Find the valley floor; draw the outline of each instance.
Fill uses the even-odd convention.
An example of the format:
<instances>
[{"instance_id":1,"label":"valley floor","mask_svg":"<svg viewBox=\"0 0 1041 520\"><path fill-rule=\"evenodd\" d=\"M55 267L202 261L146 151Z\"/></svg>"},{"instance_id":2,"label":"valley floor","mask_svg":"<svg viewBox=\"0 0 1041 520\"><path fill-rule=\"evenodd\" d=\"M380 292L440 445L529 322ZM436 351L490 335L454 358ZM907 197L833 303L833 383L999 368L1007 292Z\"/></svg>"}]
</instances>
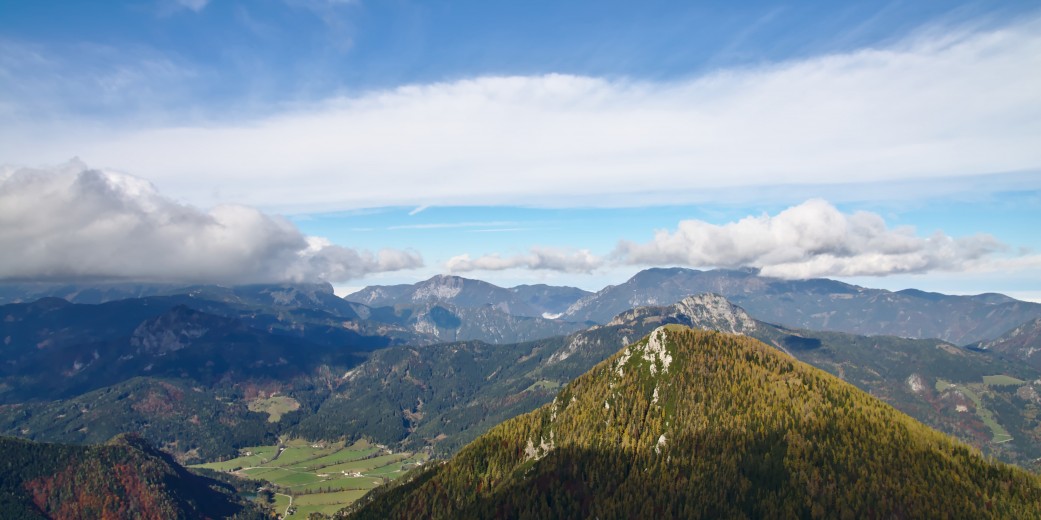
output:
<instances>
[{"instance_id":1,"label":"valley floor","mask_svg":"<svg viewBox=\"0 0 1041 520\"><path fill-rule=\"evenodd\" d=\"M268 503L280 516L305 518L314 511L329 515L354 502L374 487L396 478L406 471L427 461L428 456L424 453L394 452L380 445L375 445L363 440L348 446L344 443L310 442L302 440L291 440L280 445L251 447L240 450L240 456L233 459L192 466L233 473L248 478L266 481L271 484L272 500Z\"/></svg>"}]
</instances>

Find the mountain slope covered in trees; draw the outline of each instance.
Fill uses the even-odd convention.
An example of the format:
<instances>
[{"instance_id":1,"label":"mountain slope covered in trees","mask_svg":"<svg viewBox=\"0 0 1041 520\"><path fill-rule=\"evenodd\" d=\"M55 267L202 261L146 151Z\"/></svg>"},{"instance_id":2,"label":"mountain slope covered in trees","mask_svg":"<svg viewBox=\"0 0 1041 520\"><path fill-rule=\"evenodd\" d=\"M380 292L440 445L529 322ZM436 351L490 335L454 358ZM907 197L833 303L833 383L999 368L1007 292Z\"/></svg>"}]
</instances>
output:
<instances>
[{"instance_id":1,"label":"mountain slope covered in trees","mask_svg":"<svg viewBox=\"0 0 1041 520\"><path fill-rule=\"evenodd\" d=\"M1023 470L988 461L969 447L928 428L851 385L750 338L671 326L659 327L647 337L627 347L561 389L552 403L501 424L475 440L449 462L363 498L352 518L712 518L727 517L792 518L931 518L950 514L967 518L1036 518L1041 516L1041 480Z\"/></svg>"},{"instance_id":2,"label":"mountain slope covered in trees","mask_svg":"<svg viewBox=\"0 0 1041 520\"><path fill-rule=\"evenodd\" d=\"M755 320L748 313L719 296L703 293L663 307L642 307L617 315L610 323L567 336L517 344L489 345L477 342L449 343L418 348L396 347L375 352L368 361L348 372L330 397L324 401L313 416L303 418L294 432L308 438L324 438L348 432L365 432L382 444L402 443L411 450L431 445L437 455L448 456L494 425L552 400L558 389L633 341L661 325L672 324L744 334L786 351L801 360L836 375L932 427L955 436L1003 460L1029 467L1041 454L1037 394L1038 370L935 340L923 340L789 329ZM1007 376L1010 386L983 385L985 379L998 375ZM949 383L957 386L935 390Z\"/></svg>"},{"instance_id":3,"label":"mountain slope covered in trees","mask_svg":"<svg viewBox=\"0 0 1041 520\"><path fill-rule=\"evenodd\" d=\"M190 473L165 454L153 448L137 436L119 436L104 445L82 446L37 443L24 440L0 437L0 510L4 519L85 518L136 519L141 518L225 518L256 519L267 518L266 513L238 498L230 485Z\"/></svg>"}]
</instances>

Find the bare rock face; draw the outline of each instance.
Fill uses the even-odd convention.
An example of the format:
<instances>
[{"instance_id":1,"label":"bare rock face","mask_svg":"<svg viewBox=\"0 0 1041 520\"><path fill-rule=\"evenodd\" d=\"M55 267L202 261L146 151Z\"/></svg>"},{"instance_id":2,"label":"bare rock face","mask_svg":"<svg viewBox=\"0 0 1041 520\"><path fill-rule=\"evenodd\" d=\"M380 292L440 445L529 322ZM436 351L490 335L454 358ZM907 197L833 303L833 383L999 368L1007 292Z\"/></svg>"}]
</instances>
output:
<instances>
[{"instance_id":1,"label":"bare rock face","mask_svg":"<svg viewBox=\"0 0 1041 520\"><path fill-rule=\"evenodd\" d=\"M183 307L177 307L168 312L140 324L133 332L130 342L131 346L137 348L138 352L156 355L163 355L185 348L190 345L192 341L201 337L210 329L198 320L195 312Z\"/></svg>"},{"instance_id":2,"label":"bare rock face","mask_svg":"<svg viewBox=\"0 0 1041 520\"><path fill-rule=\"evenodd\" d=\"M687 297L675 304L664 307L642 307L625 312L615 317L608 325L612 326L649 320L656 320L661 323L674 323L686 325L693 328L715 330L735 334L747 334L756 330L757 321L741 308L731 303L725 298L717 294L704 293Z\"/></svg>"}]
</instances>

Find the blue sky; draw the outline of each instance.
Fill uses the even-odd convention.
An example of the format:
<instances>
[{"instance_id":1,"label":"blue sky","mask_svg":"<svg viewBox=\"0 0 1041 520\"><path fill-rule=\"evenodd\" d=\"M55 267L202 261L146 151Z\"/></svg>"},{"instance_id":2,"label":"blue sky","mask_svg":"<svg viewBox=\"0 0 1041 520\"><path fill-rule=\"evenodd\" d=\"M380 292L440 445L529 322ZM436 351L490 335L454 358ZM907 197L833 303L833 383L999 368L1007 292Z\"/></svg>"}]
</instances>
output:
<instances>
[{"instance_id":1,"label":"blue sky","mask_svg":"<svg viewBox=\"0 0 1041 520\"><path fill-rule=\"evenodd\" d=\"M914 287L956 293L995 291L1041 300L1041 107L1041 5L1037 2L441 2L301 0L137 0L124 2L0 2L0 165L0 224L0 245L26 254L0 262L0 280L173 276L206 282L241 273L241 280L324 278L344 290L372 283L412 282L446 271L507 285L543 282L597 289L653 264L704 268L754 265L777 277L826 276L884 288ZM106 189L87 207L82 168L105 171ZM77 218L59 222L47 215L72 207ZM178 258L178 267L158 270L158 259ZM193 247L171 253L185 239Z\"/></svg>"},{"instance_id":2,"label":"blue sky","mask_svg":"<svg viewBox=\"0 0 1041 520\"><path fill-rule=\"evenodd\" d=\"M709 2L539 1L523 2L453 1L273 0L245 1L165 0L28 2L4 0L0 31L8 49L5 68L12 73L15 50L30 49L66 68L62 76L83 93L39 102L98 117L139 117L142 110L175 118L192 109L202 119L242 116L262 109L260 105L291 106L336 94L492 75L535 75L551 73L664 80L690 77L718 69L763 64L886 45L932 24L996 26L1037 11L1037 2L809 2ZM94 96L117 71L140 75L128 87L162 81L165 88L121 92L130 96Z\"/></svg>"}]
</instances>

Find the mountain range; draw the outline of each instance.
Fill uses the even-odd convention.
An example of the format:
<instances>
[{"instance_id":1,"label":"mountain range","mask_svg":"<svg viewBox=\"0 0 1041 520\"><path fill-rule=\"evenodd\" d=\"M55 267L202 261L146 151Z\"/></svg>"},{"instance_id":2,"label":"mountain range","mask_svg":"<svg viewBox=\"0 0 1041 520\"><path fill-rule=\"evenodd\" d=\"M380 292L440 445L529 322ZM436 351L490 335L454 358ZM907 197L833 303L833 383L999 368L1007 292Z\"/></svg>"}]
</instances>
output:
<instances>
[{"instance_id":1,"label":"mountain range","mask_svg":"<svg viewBox=\"0 0 1041 520\"><path fill-rule=\"evenodd\" d=\"M952 515L970 518L1037 518L1041 513L1041 479L1022 470L991 462L964 445L935 432L842 381L750 338L671 325L660 327L600 363L559 390L551 403L498 425L472 442L447 462L377 490L358 503L349 518L815 518L925 518Z\"/></svg>"},{"instance_id":2,"label":"mountain range","mask_svg":"<svg viewBox=\"0 0 1041 520\"><path fill-rule=\"evenodd\" d=\"M622 284L610 286L591 294L568 288L555 288L558 304L553 307L533 307L530 302L517 297L519 288L503 289L484 282L449 276L438 276L413 285L371 286L347 296L348 300L366 304L395 305L419 301L448 303L459 307L491 306L523 315L558 315L559 319L576 323L606 323L620 313L636 307L671 304L691 295L703 293L720 294L762 320L791 327L869 335L888 335L912 338L934 338L961 345L992 339L1032 319L1041 317L1041 304L1020 301L1001 294L988 293L971 296L954 296L909 289L895 292L861 287L827 279L789 280L760 276L755 269L703 271L683 268L652 268L640 272Z\"/></svg>"},{"instance_id":3,"label":"mountain range","mask_svg":"<svg viewBox=\"0 0 1041 520\"><path fill-rule=\"evenodd\" d=\"M1041 454L1033 407L1041 404L1038 370L1016 357L1031 353L1029 334L1016 334L1025 348L964 348L936 339L918 340L811 330L771 324L717 296L685 297L674 305L626 310L597 326L555 319L504 314L486 296L557 296L555 311L567 303L573 310L592 296L525 285L526 293L452 277L437 277L400 294L425 294L426 301L374 307L337 298L329 286L193 286L184 294L123 299L100 304L72 304L57 298L0 306L4 361L0 368L0 431L41 440L68 442L101 442L123 431L145 431L149 439L187 460L211 459L247 444L262 444L285 432L312 438L368 436L382 442L431 447L447 456L488 427L546 402L555 390L656 324L675 323L753 336L858 385L931 426L953 434L1007 460L1027 465ZM647 270L626 283L634 287L656 281L656 295L678 290L676 281L708 276L759 280L752 272L736 271ZM290 412L270 417L264 410L272 398L290 403ZM983 383L985 376L1005 375L1020 383L1003 386ZM1011 302L997 296L979 299L999 307ZM432 297L454 294L449 303Z\"/></svg>"},{"instance_id":4,"label":"mountain range","mask_svg":"<svg viewBox=\"0 0 1041 520\"><path fill-rule=\"evenodd\" d=\"M420 348L394 347L374 352L368 361L349 371L312 417L301 420L298 431L305 436L321 437L335 434L336 417L346 421L348 431L365 431L383 443L403 443L413 449L432 444L436 453L447 456L496 423L550 401L559 388L627 344L661 325L672 324L751 336L833 374L878 397L928 425L958 437L1005 460L1029 466L1041 455L1040 423L1034 413L1041 400L1032 398L1041 388L1041 374L1028 366L933 339L920 340L886 336L869 337L850 334L793 329L761 322L717 294L694 295L670 306L637 308L618 315L607 324L569 335L530 342L492 346L477 342L447 343ZM985 379L998 374L1008 377L1007 386L984 384ZM1000 430L987 426L993 420ZM977 405L968 395L982 400ZM948 383L961 386L945 388Z\"/></svg>"},{"instance_id":5,"label":"mountain range","mask_svg":"<svg viewBox=\"0 0 1041 520\"><path fill-rule=\"evenodd\" d=\"M366 439L388 446L447 459L500 424L552 402L567 385L629 345L666 325L712 330L756 340L843 380L932 428L951 435L997 459L1035 470L1041 454L1040 306L999 295L950 296L914 291L893 292L862 288L829 280L783 281L759 276L755 271L697 271L685 269L649 269L622 284L591 293L567 287L535 286L503 287L446 275L412 285L368 288L340 299L328 284L287 284L226 287L139 285L6 287L0 295L21 302L0 305L0 434L48 442L100 445L116 435L134 432L185 464L234 457L247 447L276 445L287 437L330 441ZM985 339L963 342L942 338L985 334ZM718 293L688 292L703 286L719 288ZM53 295L31 299L41 293L63 294L79 304ZM919 328L908 334L909 319Z\"/></svg>"},{"instance_id":6,"label":"mountain range","mask_svg":"<svg viewBox=\"0 0 1041 520\"><path fill-rule=\"evenodd\" d=\"M419 283L388 286L371 286L345 296L346 300L376 307L413 303L447 303L457 307L478 307L489 306L511 315L535 317L548 317L562 314L575 302L592 294L579 288L542 285L522 285L511 288L502 288L486 282L447 275L439 275Z\"/></svg>"}]
</instances>

